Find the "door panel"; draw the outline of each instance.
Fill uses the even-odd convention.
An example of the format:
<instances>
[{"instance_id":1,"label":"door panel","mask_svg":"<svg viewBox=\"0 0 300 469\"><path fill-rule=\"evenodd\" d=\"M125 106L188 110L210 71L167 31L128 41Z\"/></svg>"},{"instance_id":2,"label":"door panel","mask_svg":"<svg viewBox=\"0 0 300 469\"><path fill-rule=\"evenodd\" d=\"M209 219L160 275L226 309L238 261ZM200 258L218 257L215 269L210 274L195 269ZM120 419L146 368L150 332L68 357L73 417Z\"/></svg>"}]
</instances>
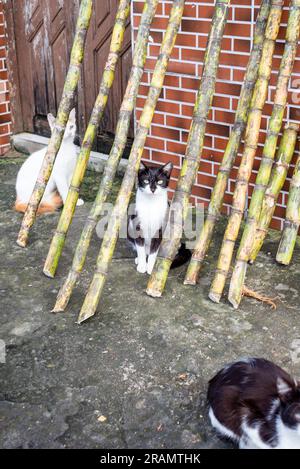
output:
<instances>
[{"instance_id":1,"label":"door panel","mask_svg":"<svg viewBox=\"0 0 300 469\"><path fill-rule=\"evenodd\" d=\"M56 114L62 93L68 67L80 0L13 0L13 7L21 98L24 131L35 132L41 135L49 135L47 116L49 112ZM118 5L118 0L102 0L94 2L94 12L88 37L82 77L77 100L79 129L82 136L98 93L103 71L108 54L110 41ZM124 42L113 88L105 114L99 130L100 136L96 145L98 149L108 150L111 143L111 137L115 129L121 102L126 86L131 66L131 49L130 22L128 21Z\"/></svg>"},{"instance_id":2,"label":"door panel","mask_svg":"<svg viewBox=\"0 0 300 469\"><path fill-rule=\"evenodd\" d=\"M86 57L84 65L84 78L85 88L86 110L85 120L89 118L97 94L98 94L103 72L109 51L110 41L118 6L118 0L105 0L100 3L95 1L92 25L88 36ZM108 152L111 145L112 135L114 134L116 126L123 95L125 91L132 61L131 52L131 44L130 21L128 21L126 29L124 41L120 56L119 64L117 66L115 80L102 121L99 128L99 137L97 143L97 149L100 151ZM133 125L131 125L130 137L133 137Z\"/></svg>"},{"instance_id":3,"label":"door panel","mask_svg":"<svg viewBox=\"0 0 300 469\"><path fill-rule=\"evenodd\" d=\"M66 11L70 5L70 0L59 1L53 0L49 2L45 0L14 0L13 4L14 10L19 74L20 78L22 108L24 123L24 130L44 135L49 133L47 122L47 116L48 112L56 113L66 73L69 56L70 33L66 19Z\"/></svg>"}]
</instances>

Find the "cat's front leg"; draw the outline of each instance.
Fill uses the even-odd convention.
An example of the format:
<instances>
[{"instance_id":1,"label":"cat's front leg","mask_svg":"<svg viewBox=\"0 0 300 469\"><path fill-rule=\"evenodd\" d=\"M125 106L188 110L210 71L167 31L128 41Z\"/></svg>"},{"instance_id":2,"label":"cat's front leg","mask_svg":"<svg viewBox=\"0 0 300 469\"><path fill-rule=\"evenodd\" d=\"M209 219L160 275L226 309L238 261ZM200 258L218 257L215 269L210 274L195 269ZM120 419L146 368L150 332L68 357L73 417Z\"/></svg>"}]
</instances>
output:
<instances>
[{"instance_id":1,"label":"cat's front leg","mask_svg":"<svg viewBox=\"0 0 300 469\"><path fill-rule=\"evenodd\" d=\"M152 237L150 248L150 253L148 257L147 269L147 273L151 276L157 257L162 238L162 230L159 230L159 231L153 239Z\"/></svg>"},{"instance_id":2,"label":"cat's front leg","mask_svg":"<svg viewBox=\"0 0 300 469\"><path fill-rule=\"evenodd\" d=\"M155 253L151 253L148 258L147 268L147 272L150 276L151 275L155 264L158 252L157 250Z\"/></svg>"},{"instance_id":3,"label":"cat's front leg","mask_svg":"<svg viewBox=\"0 0 300 469\"><path fill-rule=\"evenodd\" d=\"M136 240L137 258L137 270L138 272L143 274L146 273L147 269L147 258L144 240L143 241L140 237L139 240Z\"/></svg>"},{"instance_id":4,"label":"cat's front leg","mask_svg":"<svg viewBox=\"0 0 300 469\"><path fill-rule=\"evenodd\" d=\"M60 176L55 178L55 183L58 191L65 205L68 194L69 190L69 186L67 181L64 177Z\"/></svg>"},{"instance_id":5,"label":"cat's front leg","mask_svg":"<svg viewBox=\"0 0 300 469\"><path fill-rule=\"evenodd\" d=\"M56 177L56 179L55 181L57 189L62 198L64 205L66 202L66 200L69 192L70 184L62 177ZM78 199L76 206L82 206L84 205L84 201L82 199Z\"/></svg>"},{"instance_id":6,"label":"cat's front leg","mask_svg":"<svg viewBox=\"0 0 300 469\"><path fill-rule=\"evenodd\" d=\"M79 198L76 204L77 207L83 206L85 202L84 201L83 199ZM68 180L68 187L70 188L72 180L72 175L74 171L75 168L74 168Z\"/></svg>"}]
</instances>

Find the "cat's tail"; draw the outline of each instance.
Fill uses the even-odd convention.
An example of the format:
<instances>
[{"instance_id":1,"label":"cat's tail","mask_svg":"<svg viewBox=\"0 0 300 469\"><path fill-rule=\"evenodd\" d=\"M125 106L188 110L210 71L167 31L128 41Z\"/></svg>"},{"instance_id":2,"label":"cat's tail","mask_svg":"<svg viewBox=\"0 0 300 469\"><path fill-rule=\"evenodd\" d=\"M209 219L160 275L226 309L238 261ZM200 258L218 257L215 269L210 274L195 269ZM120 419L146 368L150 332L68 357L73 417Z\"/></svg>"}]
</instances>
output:
<instances>
[{"instance_id":1,"label":"cat's tail","mask_svg":"<svg viewBox=\"0 0 300 469\"><path fill-rule=\"evenodd\" d=\"M42 202L39 207L37 213L38 215L45 214L53 213L59 209L63 205L63 201L58 193L55 193L52 197L50 201L46 202ZM18 212L23 213L25 213L27 209L28 203L21 202L21 201L17 199L15 203L14 209Z\"/></svg>"},{"instance_id":2,"label":"cat's tail","mask_svg":"<svg viewBox=\"0 0 300 469\"><path fill-rule=\"evenodd\" d=\"M182 243L177 253L171 266L171 269L177 268L187 263L191 259L192 255L191 251L188 249L186 247L185 243Z\"/></svg>"}]
</instances>

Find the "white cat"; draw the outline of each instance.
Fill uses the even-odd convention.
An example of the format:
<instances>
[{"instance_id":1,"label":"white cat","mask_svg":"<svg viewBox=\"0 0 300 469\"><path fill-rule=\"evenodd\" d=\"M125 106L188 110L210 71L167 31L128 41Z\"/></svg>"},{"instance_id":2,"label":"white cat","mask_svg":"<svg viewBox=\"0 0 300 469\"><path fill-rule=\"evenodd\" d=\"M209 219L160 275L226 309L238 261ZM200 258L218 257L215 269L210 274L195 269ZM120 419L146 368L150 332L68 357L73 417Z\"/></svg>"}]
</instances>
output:
<instances>
[{"instance_id":1,"label":"white cat","mask_svg":"<svg viewBox=\"0 0 300 469\"><path fill-rule=\"evenodd\" d=\"M56 159L53 170L40 205L37 214L54 212L64 204L66 200L77 158L78 150L74 144L74 140L76 132L76 113L74 108L70 114L69 120L66 129L61 147ZM36 181L45 156L47 151L47 147L32 154L21 167L17 177L16 188L17 199L15 205L16 211L24 213L26 209L35 186ZM53 115L49 113L48 121L52 132L55 124L55 119ZM79 199L77 205L80 206L84 204L83 200Z\"/></svg>"}]
</instances>

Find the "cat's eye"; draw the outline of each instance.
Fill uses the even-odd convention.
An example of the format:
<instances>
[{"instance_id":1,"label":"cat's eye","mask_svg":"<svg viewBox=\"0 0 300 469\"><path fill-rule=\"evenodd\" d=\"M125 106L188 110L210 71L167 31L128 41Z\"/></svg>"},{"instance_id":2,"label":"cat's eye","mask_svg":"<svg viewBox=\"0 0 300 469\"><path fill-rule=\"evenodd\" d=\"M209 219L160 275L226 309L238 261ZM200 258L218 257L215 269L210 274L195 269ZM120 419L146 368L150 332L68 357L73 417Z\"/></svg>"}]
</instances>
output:
<instances>
[{"instance_id":1,"label":"cat's eye","mask_svg":"<svg viewBox=\"0 0 300 469\"><path fill-rule=\"evenodd\" d=\"M145 179L144 182L144 184L148 184L151 182L147 179Z\"/></svg>"},{"instance_id":2,"label":"cat's eye","mask_svg":"<svg viewBox=\"0 0 300 469\"><path fill-rule=\"evenodd\" d=\"M163 185L164 181L163 180L159 180L158 183L158 185Z\"/></svg>"}]
</instances>

